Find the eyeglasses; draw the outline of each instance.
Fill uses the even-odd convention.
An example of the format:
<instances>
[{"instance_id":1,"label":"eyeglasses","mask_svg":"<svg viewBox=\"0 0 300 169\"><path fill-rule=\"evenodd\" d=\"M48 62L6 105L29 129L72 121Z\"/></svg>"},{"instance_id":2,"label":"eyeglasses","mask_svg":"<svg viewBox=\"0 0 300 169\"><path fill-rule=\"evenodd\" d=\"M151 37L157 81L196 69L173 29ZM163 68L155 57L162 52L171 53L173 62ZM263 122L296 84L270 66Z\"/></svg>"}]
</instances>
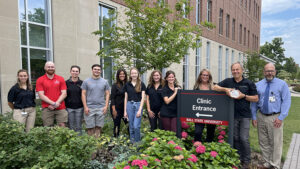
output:
<instances>
[{"instance_id":1,"label":"eyeglasses","mask_svg":"<svg viewBox=\"0 0 300 169\"><path fill-rule=\"evenodd\" d=\"M270 73L274 73L276 71L272 70L267 70L263 72Z\"/></svg>"}]
</instances>

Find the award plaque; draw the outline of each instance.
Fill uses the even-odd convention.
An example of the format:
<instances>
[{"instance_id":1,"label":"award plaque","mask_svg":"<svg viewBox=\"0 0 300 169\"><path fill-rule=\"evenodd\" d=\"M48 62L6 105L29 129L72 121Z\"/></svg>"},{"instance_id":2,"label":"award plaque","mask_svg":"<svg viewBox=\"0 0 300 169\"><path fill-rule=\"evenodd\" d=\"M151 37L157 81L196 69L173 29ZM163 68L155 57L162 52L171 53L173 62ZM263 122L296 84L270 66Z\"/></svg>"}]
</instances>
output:
<instances>
[{"instance_id":1,"label":"award plaque","mask_svg":"<svg viewBox=\"0 0 300 169\"><path fill-rule=\"evenodd\" d=\"M239 97L239 93L238 90L233 90L230 92L230 96L234 98L238 98Z\"/></svg>"}]
</instances>

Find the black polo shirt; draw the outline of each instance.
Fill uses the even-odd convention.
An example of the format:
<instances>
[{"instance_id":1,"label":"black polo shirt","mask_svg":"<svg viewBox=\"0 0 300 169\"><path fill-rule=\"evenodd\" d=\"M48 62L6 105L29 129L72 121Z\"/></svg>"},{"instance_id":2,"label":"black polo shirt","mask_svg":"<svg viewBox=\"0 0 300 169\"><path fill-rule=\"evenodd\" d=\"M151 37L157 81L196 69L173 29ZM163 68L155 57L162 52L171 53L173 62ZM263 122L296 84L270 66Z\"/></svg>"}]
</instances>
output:
<instances>
[{"instance_id":1,"label":"black polo shirt","mask_svg":"<svg viewBox=\"0 0 300 169\"><path fill-rule=\"evenodd\" d=\"M219 86L228 88L232 88L240 90L240 92L246 95L252 95L250 96L257 95L256 85L251 81L243 77L243 79L239 82L237 82L233 79L235 78L228 78L218 83ZM234 108L235 112L234 113L234 117L235 119L246 118L250 118L252 117L250 107L250 102L248 101L244 98L240 99L234 99L234 104L235 102Z\"/></svg>"},{"instance_id":2,"label":"black polo shirt","mask_svg":"<svg viewBox=\"0 0 300 169\"><path fill-rule=\"evenodd\" d=\"M20 88L18 84L16 84L9 90L8 97L8 102L14 103L13 104L15 109L21 109L31 107L35 107L35 90L24 89Z\"/></svg>"},{"instance_id":3,"label":"black polo shirt","mask_svg":"<svg viewBox=\"0 0 300 169\"><path fill-rule=\"evenodd\" d=\"M177 94L176 97L168 104L166 104L163 100L163 104L160 111L160 116L163 117L177 117ZM169 97L173 95L174 91L170 89L168 85L167 84L164 88L163 86L162 93L162 98L167 97Z\"/></svg>"},{"instance_id":4,"label":"black polo shirt","mask_svg":"<svg viewBox=\"0 0 300 169\"><path fill-rule=\"evenodd\" d=\"M159 86L156 90L152 84L152 86L148 86L146 92L147 95L149 96L150 108L152 111L159 112L161 107L163 103L163 100L161 95L162 93L162 87L160 84Z\"/></svg>"},{"instance_id":5,"label":"black polo shirt","mask_svg":"<svg viewBox=\"0 0 300 169\"><path fill-rule=\"evenodd\" d=\"M66 81L67 91L67 97L65 99L65 104L67 108L75 109L82 108L83 106L82 100L81 97L81 86L83 82L83 81L78 78L78 81L74 82L73 82L71 78Z\"/></svg>"},{"instance_id":6,"label":"black polo shirt","mask_svg":"<svg viewBox=\"0 0 300 169\"><path fill-rule=\"evenodd\" d=\"M128 101L131 101L140 102L142 98L142 92L138 92L138 94L135 90L135 87L133 86L131 82L127 82L124 87L124 91L127 92L128 96ZM146 89L146 87L144 83L142 81L141 84L141 91L145 91Z\"/></svg>"},{"instance_id":7,"label":"black polo shirt","mask_svg":"<svg viewBox=\"0 0 300 169\"><path fill-rule=\"evenodd\" d=\"M115 83L112 85L111 92L111 106L115 105L115 108L118 110L122 110L120 111L124 110L124 99L125 95L124 86L121 82L120 87Z\"/></svg>"}]
</instances>

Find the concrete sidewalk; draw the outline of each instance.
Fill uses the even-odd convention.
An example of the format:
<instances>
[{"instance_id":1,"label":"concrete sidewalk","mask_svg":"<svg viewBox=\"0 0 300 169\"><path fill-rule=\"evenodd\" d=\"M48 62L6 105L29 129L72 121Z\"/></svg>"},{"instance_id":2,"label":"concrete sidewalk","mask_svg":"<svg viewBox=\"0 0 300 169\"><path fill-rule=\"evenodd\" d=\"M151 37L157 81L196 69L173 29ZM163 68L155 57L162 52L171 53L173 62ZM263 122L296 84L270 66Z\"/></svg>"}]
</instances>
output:
<instances>
[{"instance_id":1,"label":"concrete sidewalk","mask_svg":"<svg viewBox=\"0 0 300 169\"><path fill-rule=\"evenodd\" d=\"M293 91L292 88L293 87L289 87L291 94L291 96L298 97L300 97L300 93L298 92Z\"/></svg>"}]
</instances>

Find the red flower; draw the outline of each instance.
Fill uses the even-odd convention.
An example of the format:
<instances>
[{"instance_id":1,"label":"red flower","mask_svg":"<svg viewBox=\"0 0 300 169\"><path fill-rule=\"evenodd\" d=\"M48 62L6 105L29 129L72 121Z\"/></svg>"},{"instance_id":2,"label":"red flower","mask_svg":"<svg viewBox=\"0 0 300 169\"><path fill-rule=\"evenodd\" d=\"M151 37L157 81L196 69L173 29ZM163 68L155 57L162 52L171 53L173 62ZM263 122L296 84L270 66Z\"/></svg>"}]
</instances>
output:
<instances>
[{"instance_id":1,"label":"red flower","mask_svg":"<svg viewBox=\"0 0 300 169\"><path fill-rule=\"evenodd\" d=\"M181 126L183 129L187 129L191 127L185 122L183 122L182 121Z\"/></svg>"},{"instance_id":2,"label":"red flower","mask_svg":"<svg viewBox=\"0 0 300 169\"><path fill-rule=\"evenodd\" d=\"M219 154L215 151L211 151L210 154L212 157L215 157Z\"/></svg>"},{"instance_id":3,"label":"red flower","mask_svg":"<svg viewBox=\"0 0 300 169\"><path fill-rule=\"evenodd\" d=\"M205 153L206 149L204 145L200 145L196 148L196 152L200 154L201 154Z\"/></svg>"},{"instance_id":4,"label":"red flower","mask_svg":"<svg viewBox=\"0 0 300 169\"><path fill-rule=\"evenodd\" d=\"M187 159L195 163L196 161L197 163L198 159L194 154L191 154L190 157L192 157Z\"/></svg>"},{"instance_id":5,"label":"red flower","mask_svg":"<svg viewBox=\"0 0 300 169\"><path fill-rule=\"evenodd\" d=\"M220 131L220 135L224 135L222 136L226 135L226 133L223 129L223 131Z\"/></svg>"},{"instance_id":6,"label":"red flower","mask_svg":"<svg viewBox=\"0 0 300 169\"><path fill-rule=\"evenodd\" d=\"M158 139L157 138L153 138L152 142L153 141L157 141Z\"/></svg>"},{"instance_id":7,"label":"red flower","mask_svg":"<svg viewBox=\"0 0 300 169\"><path fill-rule=\"evenodd\" d=\"M183 131L181 134L182 136L182 138L187 138L188 134L188 133Z\"/></svg>"},{"instance_id":8,"label":"red flower","mask_svg":"<svg viewBox=\"0 0 300 169\"><path fill-rule=\"evenodd\" d=\"M175 146L175 149L177 149L181 151L182 151L182 148L179 146Z\"/></svg>"},{"instance_id":9,"label":"red flower","mask_svg":"<svg viewBox=\"0 0 300 169\"><path fill-rule=\"evenodd\" d=\"M162 162L158 159L155 159L155 161L160 162Z\"/></svg>"},{"instance_id":10,"label":"red flower","mask_svg":"<svg viewBox=\"0 0 300 169\"><path fill-rule=\"evenodd\" d=\"M219 126L216 128L220 131L224 129L220 126Z\"/></svg>"},{"instance_id":11,"label":"red flower","mask_svg":"<svg viewBox=\"0 0 300 169\"><path fill-rule=\"evenodd\" d=\"M221 140L225 137L223 135L219 135L218 138L220 140Z\"/></svg>"},{"instance_id":12,"label":"red flower","mask_svg":"<svg viewBox=\"0 0 300 169\"><path fill-rule=\"evenodd\" d=\"M199 141L195 141L197 142L194 142L193 146L194 144L194 147L197 147L203 144Z\"/></svg>"},{"instance_id":13,"label":"red flower","mask_svg":"<svg viewBox=\"0 0 300 169\"><path fill-rule=\"evenodd\" d=\"M175 142L172 140L167 143L169 144L174 144L175 146Z\"/></svg>"},{"instance_id":14,"label":"red flower","mask_svg":"<svg viewBox=\"0 0 300 169\"><path fill-rule=\"evenodd\" d=\"M224 143L225 141L222 139L217 142L221 143Z\"/></svg>"},{"instance_id":15,"label":"red flower","mask_svg":"<svg viewBox=\"0 0 300 169\"><path fill-rule=\"evenodd\" d=\"M130 166L126 166L122 169L130 169Z\"/></svg>"},{"instance_id":16,"label":"red flower","mask_svg":"<svg viewBox=\"0 0 300 169\"><path fill-rule=\"evenodd\" d=\"M233 169L239 169L235 166L232 166Z\"/></svg>"},{"instance_id":17,"label":"red flower","mask_svg":"<svg viewBox=\"0 0 300 169\"><path fill-rule=\"evenodd\" d=\"M132 161L132 166L138 166L141 168L139 169L143 169L143 166L148 166L148 164L146 160L143 160L137 159Z\"/></svg>"}]
</instances>

